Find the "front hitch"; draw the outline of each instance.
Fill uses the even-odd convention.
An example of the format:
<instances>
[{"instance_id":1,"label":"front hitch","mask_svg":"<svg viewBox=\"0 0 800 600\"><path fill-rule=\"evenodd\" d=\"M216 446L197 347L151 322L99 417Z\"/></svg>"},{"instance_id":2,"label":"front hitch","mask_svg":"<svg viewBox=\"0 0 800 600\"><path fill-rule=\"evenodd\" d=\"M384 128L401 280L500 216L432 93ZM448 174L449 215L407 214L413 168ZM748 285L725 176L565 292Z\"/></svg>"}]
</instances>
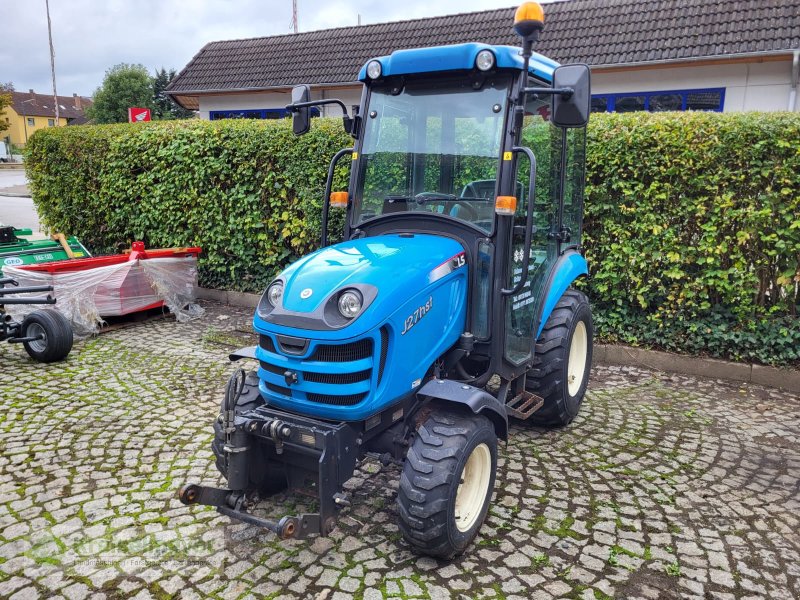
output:
<instances>
[{"instance_id":1,"label":"front hitch","mask_svg":"<svg viewBox=\"0 0 800 600\"><path fill-rule=\"evenodd\" d=\"M218 488L188 483L178 493L179 500L186 505L196 504L216 507L218 512L235 519L272 531L282 539L303 539L313 535L328 536L334 528L339 511L350 504L342 492L342 486L353 474L359 453L358 432L348 423L330 423L276 410L266 405L236 416L227 434L228 442L225 449L228 454L228 483L232 489ZM260 444L270 449L269 461L283 464L287 476L289 489L305 494L312 493L319 500L319 512L286 516L276 521L261 518L248 513L248 493L247 486L252 474L267 468L263 460L263 454L257 452Z\"/></svg>"}]
</instances>

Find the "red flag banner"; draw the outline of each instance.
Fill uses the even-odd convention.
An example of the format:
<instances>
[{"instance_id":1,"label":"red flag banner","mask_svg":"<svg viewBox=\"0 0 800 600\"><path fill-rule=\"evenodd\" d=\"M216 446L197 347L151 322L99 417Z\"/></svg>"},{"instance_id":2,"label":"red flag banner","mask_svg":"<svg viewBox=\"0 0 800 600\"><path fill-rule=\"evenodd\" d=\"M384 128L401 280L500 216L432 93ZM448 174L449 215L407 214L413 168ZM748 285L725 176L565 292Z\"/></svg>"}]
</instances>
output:
<instances>
[{"instance_id":1,"label":"red flag banner","mask_svg":"<svg viewBox=\"0 0 800 600\"><path fill-rule=\"evenodd\" d=\"M149 108L145 108L132 107L128 109L129 122L140 122L151 121L151 112Z\"/></svg>"}]
</instances>

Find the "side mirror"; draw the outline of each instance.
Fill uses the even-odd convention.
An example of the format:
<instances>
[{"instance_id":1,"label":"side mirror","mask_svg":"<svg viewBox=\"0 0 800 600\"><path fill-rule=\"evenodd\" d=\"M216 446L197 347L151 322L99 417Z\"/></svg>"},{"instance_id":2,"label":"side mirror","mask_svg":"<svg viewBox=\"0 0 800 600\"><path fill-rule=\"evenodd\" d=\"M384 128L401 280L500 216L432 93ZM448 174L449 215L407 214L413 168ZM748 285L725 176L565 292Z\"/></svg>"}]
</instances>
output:
<instances>
[{"instance_id":1,"label":"side mirror","mask_svg":"<svg viewBox=\"0 0 800 600\"><path fill-rule=\"evenodd\" d=\"M588 121L590 110L590 74L589 67L584 64L571 64L557 67L553 74L553 88L571 88L574 92L565 98L562 94L554 94L552 100L551 122L559 127L583 127Z\"/></svg>"},{"instance_id":2,"label":"side mirror","mask_svg":"<svg viewBox=\"0 0 800 600\"><path fill-rule=\"evenodd\" d=\"M293 133L296 135L302 135L308 132L310 128L310 110L308 106L303 106L292 108L293 116ZM292 90L291 100L292 100L290 107L299 104L310 102L310 85L303 84L294 87Z\"/></svg>"}]
</instances>

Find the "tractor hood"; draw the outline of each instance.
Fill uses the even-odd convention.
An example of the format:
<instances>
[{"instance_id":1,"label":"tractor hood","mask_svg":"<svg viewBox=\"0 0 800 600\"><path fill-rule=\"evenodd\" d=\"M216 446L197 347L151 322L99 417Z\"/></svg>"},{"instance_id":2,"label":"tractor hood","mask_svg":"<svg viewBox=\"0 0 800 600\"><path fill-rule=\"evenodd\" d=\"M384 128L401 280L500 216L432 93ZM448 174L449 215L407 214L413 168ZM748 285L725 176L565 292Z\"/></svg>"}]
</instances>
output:
<instances>
[{"instance_id":1,"label":"tractor hood","mask_svg":"<svg viewBox=\"0 0 800 600\"><path fill-rule=\"evenodd\" d=\"M433 235L415 234L390 234L347 241L322 249L295 262L276 278L284 286L281 300L275 308L271 306L265 294L259 305L254 322L257 330L294 335L300 330L314 331L317 338L348 338L360 335L380 324L411 299L465 264L463 246L454 240ZM356 290L362 299L362 309L354 319L343 318L338 307L338 299L345 290Z\"/></svg>"}]
</instances>

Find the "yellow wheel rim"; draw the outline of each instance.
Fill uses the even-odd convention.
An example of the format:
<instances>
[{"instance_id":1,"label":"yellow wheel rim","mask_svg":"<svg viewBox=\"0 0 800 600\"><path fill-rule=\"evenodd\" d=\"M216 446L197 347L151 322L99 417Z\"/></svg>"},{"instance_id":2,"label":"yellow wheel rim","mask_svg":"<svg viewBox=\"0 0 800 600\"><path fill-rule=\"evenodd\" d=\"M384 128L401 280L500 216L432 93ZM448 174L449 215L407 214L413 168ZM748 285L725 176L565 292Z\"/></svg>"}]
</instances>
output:
<instances>
[{"instance_id":1,"label":"yellow wheel rim","mask_svg":"<svg viewBox=\"0 0 800 600\"><path fill-rule=\"evenodd\" d=\"M569 354L567 370L567 374L568 392L571 397L577 395L583 382L586 369L586 361L588 349L588 335L584 321L579 321L576 327L572 337Z\"/></svg>"},{"instance_id":2,"label":"yellow wheel rim","mask_svg":"<svg viewBox=\"0 0 800 600\"><path fill-rule=\"evenodd\" d=\"M456 493L455 508L455 522L459 531L465 532L472 528L482 511L485 502L490 480L492 466L491 453L487 444L481 443L473 449L464 467L461 477L461 482Z\"/></svg>"}]
</instances>

